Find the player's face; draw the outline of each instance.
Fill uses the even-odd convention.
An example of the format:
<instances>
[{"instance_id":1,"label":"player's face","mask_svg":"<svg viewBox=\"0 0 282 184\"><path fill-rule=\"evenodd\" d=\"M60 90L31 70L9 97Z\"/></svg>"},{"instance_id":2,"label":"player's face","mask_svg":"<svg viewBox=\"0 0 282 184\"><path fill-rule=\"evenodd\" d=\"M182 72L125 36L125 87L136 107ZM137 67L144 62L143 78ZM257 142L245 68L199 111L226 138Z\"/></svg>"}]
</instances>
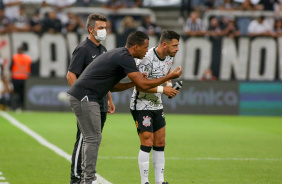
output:
<instances>
[{"instance_id":1,"label":"player's face","mask_svg":"<svg viewBox=\"0 0 282 184\"><path fill-rule=\"evenodd\" d=\"M138 46L137 45L136 52L136 58L141 59L143 59L145 55L148 51L149 44L149 40L147 38L142 45Z\"/></svg>"},{"instance_id":2,"label":"player's face","mask_svg":"<svg viewBox=\"0 0 282 184\"><path fill-rule=\"evenodd\" d=\"M167 43L167 53L170 57L174 57L178 51L179 50L178 45L179 47L179 41L176 39L171 39L173 40L169 43Z\"/></svg>"}]
</instances>

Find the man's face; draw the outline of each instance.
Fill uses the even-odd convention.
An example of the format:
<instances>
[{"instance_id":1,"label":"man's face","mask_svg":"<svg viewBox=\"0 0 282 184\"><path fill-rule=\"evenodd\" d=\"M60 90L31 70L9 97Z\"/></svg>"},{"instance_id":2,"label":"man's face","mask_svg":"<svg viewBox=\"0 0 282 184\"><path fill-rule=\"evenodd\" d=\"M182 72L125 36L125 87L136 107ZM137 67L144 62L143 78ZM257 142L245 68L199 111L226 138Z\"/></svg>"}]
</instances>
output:
<instances>
[{"instance_id":1,"label":"man's face","mask_svg":"<svg viewBox=\"0 0 282 184\"><path fill-rule=\"evenodd\" d=\"M134 57L139 59L143 59L145 55L148 51L149 44L149 40L147 39L145 39L144 43L141 45L136 47L135 51L135 55Z\"/></svg>"},{"instance_id":2,"label":"man's face","mask_svg":"<svg viewBox=\"0 0 282 184\"><path fill-rule=\"evenodd\" d=\"M106 22L97 20L95 23L94 29L96 30L95 32L94 30L91 32L97 36L97 32L99 30L107 29L106 28Z\"/></svg>"},{"instance_id":3,"label":"man's face","mask_svg":"<svg viewBox=\"0 0 282 184\"><path fill-rule=\"evenodd\" d=\"M170 43L169 41L166 46L166 51L168 56L169 55L170 57L174 57L178 51L179 50L178 45L179 47L179 41L176 39L172 39Z\"/></svg>"},{"instance_id":4,"label":"man's face","mask_svg":"<svg viewBox=\"0 0 282 184\"><path fill-rule=\"evenodd\" d=\"M49 11L49 15L48 13L50 19L54 20L55 18L56 20L56 13L52 11L50 13Z\"/></svg>"},{"instance_id":5,"label":"man's face","mask_svg":"<svg viewBox=\"0 0 282 184\"><path fill-rule=\"evenodd\" d=\"M211 23L210 23L212 27L217 27L218 26L218 22L216 18L212 18L211 21Z\"/></svg>"},{"instance_id":6,"label":"man's face","mask_svg":"<svg viewBox=\"0 0 282 184\"><path fill-rule=\"evenodd\" d=\"M263 18L259 18L258 21L259 24L263 24L264 19Z\"/></svg>"},{"instance_id":7,"label":"man's face","mask_svg":"<svg viewBox=\"0 0 282 184\"><path fill-rule=\"evenodd\" d=\"M25 10L24 9L20 9L19 12L20 15L24 15L25 14Z\"/></svg>"},{"instance_id":8,"label":"man's face","mask_svg":"<svg viewBox=\"0 0 282 184\"><path fill-rule=\"evenodd\" d=\"M197 13L193 12L190 14L191 21L192 20L193 22L197 22L196 21L198 17Z\"/></svg>"}]
</instances>

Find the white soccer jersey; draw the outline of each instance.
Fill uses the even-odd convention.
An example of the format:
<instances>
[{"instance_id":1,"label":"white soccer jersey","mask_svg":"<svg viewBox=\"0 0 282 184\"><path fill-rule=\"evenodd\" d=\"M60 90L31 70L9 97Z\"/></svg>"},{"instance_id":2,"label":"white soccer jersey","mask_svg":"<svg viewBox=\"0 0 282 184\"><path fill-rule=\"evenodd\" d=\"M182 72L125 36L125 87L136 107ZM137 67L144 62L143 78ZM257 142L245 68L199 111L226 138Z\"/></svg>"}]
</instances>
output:
<instances>
[{"instance_id":1,"label":"white soccer jersey","mask_svg":"<svg viewBox=\"0 0 282 184\"><path fill-rule=\"evenodd\" d=\"M155 48L151 48L146 54L144 58L141 61L140 59L136 61L137 67L141 73L146 72L147 74L148 79L154 79L162 77L167 75L170 69L173 62L173 57L168 56L164 59L163 60L159 58L156 52ZM161 97L161 93L146 93L137 91L135 87L131 98L130 109L133 110L156 110L163 109L162 101Z\"/></svg>"}]
</instances>

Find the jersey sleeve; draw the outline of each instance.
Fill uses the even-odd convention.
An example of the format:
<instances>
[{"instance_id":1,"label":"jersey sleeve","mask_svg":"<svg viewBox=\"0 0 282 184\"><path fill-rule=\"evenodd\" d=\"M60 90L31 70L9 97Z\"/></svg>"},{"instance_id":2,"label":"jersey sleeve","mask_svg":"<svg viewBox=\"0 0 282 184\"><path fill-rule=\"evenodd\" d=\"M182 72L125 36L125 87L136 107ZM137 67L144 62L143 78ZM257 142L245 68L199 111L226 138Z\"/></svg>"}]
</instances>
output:
<instances>
[{"instance_id":1,"label":"jersey sleeve","mask_svg":"<svg viewBox=\"0 0 282 184\"><path fill-rule=\"evenodd\" d=\"M140 60L140 58L137 62L137 67L141 73L145 73L143 72L147 73L147 77L148 76L152 74L152 63L149 57L144 57L144 58Z\"/></svg>"},{"instance_id":2,"label":"jersey sleeve","mask_svg":"<svg viewBox=\"0 0 282 184\"><path fill-rule=\"evenodd\" d=\"M134 72L138 72L138 71L135 61L132 57L127 57L123 59L120 63L120 65L123 69L125 74L126 74Z\"/></svg>"},{"instance_id":3,"label":"jersey sleeve","mask_svg":"<svg viewBox=\"0 0 282 184\"><path fill-rule=\"evenodd\" d=\"M68 71L72 72L76 74L81 74L83 70L84 63L86 58L86 54L87 54L85 50L86 49L84 49L80 47L81 48L76 48L73 53L72 56L71 61L69 66Z\"/></svg>"}]
</instances>

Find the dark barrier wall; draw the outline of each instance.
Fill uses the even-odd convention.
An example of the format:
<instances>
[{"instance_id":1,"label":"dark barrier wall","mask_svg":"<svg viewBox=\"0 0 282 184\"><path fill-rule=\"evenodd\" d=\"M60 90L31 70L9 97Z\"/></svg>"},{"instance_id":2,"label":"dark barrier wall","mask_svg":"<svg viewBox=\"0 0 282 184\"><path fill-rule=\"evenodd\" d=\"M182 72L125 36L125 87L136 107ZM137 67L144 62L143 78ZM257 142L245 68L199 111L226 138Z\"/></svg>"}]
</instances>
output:
<instances>
[{"instance_id":1,"label":"dark barrier wall","mask_svg":"<svg viewBox=\"0 0 282 184\"><path fill-rule=\"evenodd\" d=\"M178 95L174 98L170 100L163 95L163 101L165 113L205 114L239 115L267 115L271 116L276 115L282 116L282 84L278 82L215 82L183 81L183 87ZM70 109L67 101L63 101L58 99L59 92L66 92L69 88L66 79L51 78L47 79L39 78L31 78L27 80L25 97L27 101L25 105L27 110L65 111L70 111ZM129 105L132 93L132 89L130 89L125 91L112 93L113 100L116 107L116 112L129 112Z\"/></svg>"},{"instance_id":2,"label":"dark barrier wall","mask_svg":"<svg viewBox=\"0 0 282 184\"><path fill-rule=\"evenodd\" d=\"M282 115L282 86L281 82L274 82L270 83L262 82L243 82L241 83L240 84L240 114L243 115L270 115L268 116L275 115Z\"/></svg>"},{"instance_id":3,"label":"dark barrier wall","mask_svg":"<svg viewBox=\"0 0 282 184\"><path fill-rule=\"evenodd\" d=\"M239 103L238 82L198 82L184 81L182 90L176 97L170 100L163 95L163 103L165 107L165 113L205 114L231 114L235 115L239 113ZM68 103L59 100L57 95L61 92L66 92L69 88L65 79L59 79L55 78L51 79L31 78L27 81L26 90L26 108L29 110L39 110L62 111L69 110ZM111 93L118 112L129 112L129 104L132 93L132 88L123 92Z\"/></svg>"},{"instance_id":4,"label":"dark barrier wall","mask_svg":"<svg viewBox=\"0 0 282 184\"><path fill-rule=\"evenodd\" d=\"M179 94L174 98L170 100L163 94L163 100L164 108L166 113L175 113L198 114L231 114L235 115L239 113L239 103L238 82L198 82L184 81L183 86ZM112 96L116 105L118 112L129 112L129 100L131 97L132 89L126 91L118 93L112 93Z\"/></svg>"},{"instance_id":5,"label":"dark barrier wall","mask_svg":"<svg viewBox=\"0 0 282 184\"><path fill-rule=\"evenodd\" d=\"M60 101L58 98L59 93L62 92L66 92L69 88L68 84L66 79L58 78L29 78L26 83L25 94L25 106L27 110L53 111L64 111L71 110L67 101Z\"/></svg>"}]
</instances>

